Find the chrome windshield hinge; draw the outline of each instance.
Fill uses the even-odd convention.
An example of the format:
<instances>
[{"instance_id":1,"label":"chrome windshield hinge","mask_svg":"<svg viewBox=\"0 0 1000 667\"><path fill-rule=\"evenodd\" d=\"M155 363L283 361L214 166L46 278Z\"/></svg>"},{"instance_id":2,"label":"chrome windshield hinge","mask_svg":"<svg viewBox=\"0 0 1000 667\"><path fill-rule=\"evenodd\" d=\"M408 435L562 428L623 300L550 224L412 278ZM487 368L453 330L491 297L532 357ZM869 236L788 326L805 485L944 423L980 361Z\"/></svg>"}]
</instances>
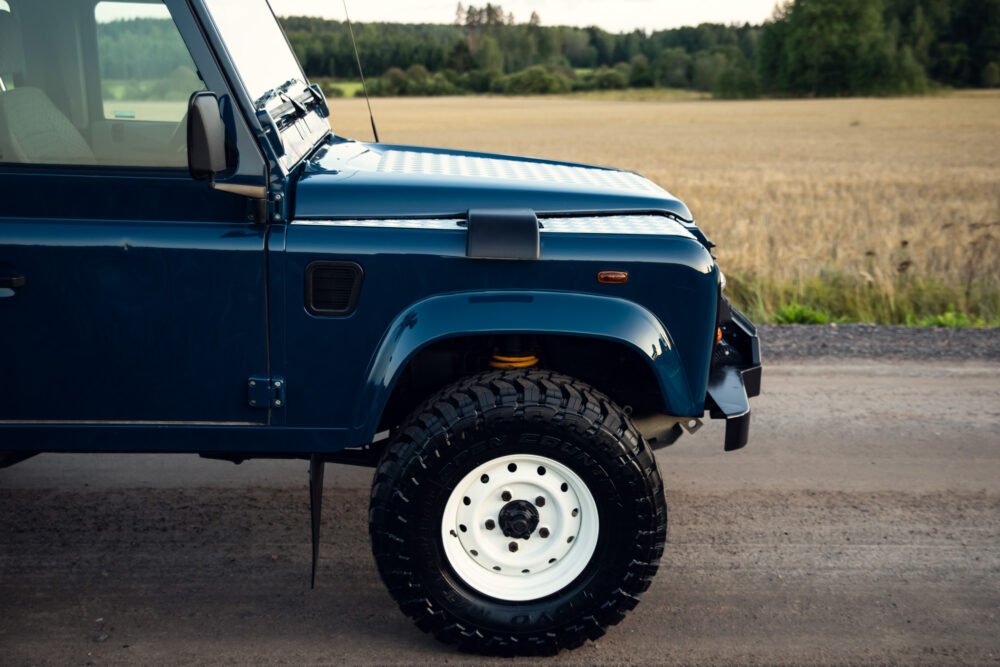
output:
<instances>
[{"instance_id":1,"label":"chrome windshield hinge","mask_svg":"<svg viewBox=\"0 0 1000 667\"><path fill-rule=\"evenodd\" d=\"M286 383L283 377L250 377L248 381L248 402L251 407L264 409L285 407Z\"/></svg>"}]
</instances>

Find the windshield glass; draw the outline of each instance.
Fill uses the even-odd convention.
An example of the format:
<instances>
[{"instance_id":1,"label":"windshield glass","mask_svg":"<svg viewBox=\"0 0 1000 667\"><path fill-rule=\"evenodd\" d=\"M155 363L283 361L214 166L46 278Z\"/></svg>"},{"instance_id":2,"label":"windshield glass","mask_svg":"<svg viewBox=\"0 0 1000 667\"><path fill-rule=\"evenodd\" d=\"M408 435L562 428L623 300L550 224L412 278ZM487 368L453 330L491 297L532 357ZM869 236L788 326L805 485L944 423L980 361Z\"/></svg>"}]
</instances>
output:
<instances>
[{"instance_id":1,"label":"windshield glass","mask_svg":"<svg viewBox=\"0 0 1000 667\"><path fill-rule=\"evenodd\" d=\"M305 82L305 77L279 26L269 5L265 0L207 0L206 5L228 52L250 97L256 104L266 98L273 89L293 81Z\"/></svg>"}]
</instances>

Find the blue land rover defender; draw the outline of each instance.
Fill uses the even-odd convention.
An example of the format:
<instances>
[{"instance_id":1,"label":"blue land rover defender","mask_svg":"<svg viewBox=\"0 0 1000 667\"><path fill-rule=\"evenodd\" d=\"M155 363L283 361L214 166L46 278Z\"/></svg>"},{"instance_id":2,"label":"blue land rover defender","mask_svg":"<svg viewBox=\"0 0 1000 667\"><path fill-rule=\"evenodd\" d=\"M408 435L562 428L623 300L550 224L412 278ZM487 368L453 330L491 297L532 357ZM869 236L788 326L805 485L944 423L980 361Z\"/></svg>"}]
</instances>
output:
<instances>
[{"instance_id":1,"label":"blue land rover defender","mask_svg":"<svg viewBox=\"0 0 1000 667\"><path fill-rule=\"evenodd\" d=\"M705 415L726 420L725 449L741 449L748 438L749 398L759 393L760 363L756 329L724 298L724 278L686 205L647 179L626 171L535 159L358 141L337 135L322 91L307 81L266 0L0 0L0 466L50 452L196 453L212 459L298 458L310 460L314 570L324 463L373 466L369 532L379 572L403 611L443 641L486 654L545 654L598 637L635 605L657 569L666 536L666 505L652 449L670 444Z\"/></svg>"}]
</instances>

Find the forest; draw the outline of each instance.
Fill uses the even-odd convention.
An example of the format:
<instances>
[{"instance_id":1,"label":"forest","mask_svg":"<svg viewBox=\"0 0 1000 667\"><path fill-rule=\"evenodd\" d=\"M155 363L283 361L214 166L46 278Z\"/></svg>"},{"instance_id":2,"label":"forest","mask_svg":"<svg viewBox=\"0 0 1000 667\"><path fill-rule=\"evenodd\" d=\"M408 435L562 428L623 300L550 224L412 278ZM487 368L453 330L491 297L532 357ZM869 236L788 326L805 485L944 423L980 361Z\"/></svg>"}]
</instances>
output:
<instances>
[{"instance_id":1,"label":"forest","mask_svg":"<svg viewBox=\"0 0 1000 667\"><path fill-rule=\"evenodd\" d=\"M354 24L358 47L371 92L376 95L438 95L471 93L542 94L633 88L690 89L723 98L806 97L919 94L943 88L1000 87L1000 0L795 0L778 7L772 17L760 25L703 25L648 32L611 33L596 27L547 26L536 12L522 22L498 5L457 6L454 22L446 25L382 23ZM172 76L181 80L180 91L188 90L190 61L167 20L136 19L99 25L103 76L108 79L159 80L153 88L173 85L161 79ZM308 17L287 17L280 20L308 76L332 95L344 94L344 82L359 79L347 23Z\"/></svg>"},{"instance_id":2,"label":"forest","mask_svg":"<svg viewBox=\"0 0 1000 667\"><path fill-rule=\"evenodd\" d=\"M479 92L529 94L608 89L661 87L691 89L729 98L915 94L941 87L1000 87L1000 0L795 0L777 8L772 18L761 25L703 25L651 32L610 33L597 27L547 26L536 12L522 21L493 3L483 7L458 5L451 25L371 23L354 25L363 66L375 95L434 95ZM357 79L357 68L346 23L315 18L289 17L281 21L308 75L319 80Z\"/></svg>"}]
</instances>

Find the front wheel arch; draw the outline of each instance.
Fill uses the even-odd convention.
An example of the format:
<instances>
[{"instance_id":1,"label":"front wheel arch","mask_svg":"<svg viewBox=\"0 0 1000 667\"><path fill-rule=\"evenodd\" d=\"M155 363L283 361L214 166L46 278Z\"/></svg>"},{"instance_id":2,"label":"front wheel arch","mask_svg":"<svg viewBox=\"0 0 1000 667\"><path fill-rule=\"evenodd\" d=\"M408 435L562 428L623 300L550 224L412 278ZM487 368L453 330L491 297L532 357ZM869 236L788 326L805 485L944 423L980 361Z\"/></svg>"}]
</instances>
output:
<instances>
[{"instance_id":1,"label":"front wheel arch","mask_svg":"<svg viewBox=\"0 0 1000 667\"><path fill-rule=\"evenodd\" d=\"M510 334L563 337L613 343L624 347L642 361L658 387L662 402L661 413L696 416L704 412L704 392L695 390L689 382L674 341L659 319L642 306L624 299L590 294L553 292L478 292L439 295L417 302L396 318L385 333L369 365L364 388L357 403L354 420L363 441L369 441L384 422L384 411L405 369L420 351L438 343L472 337Z\"/></svg>"}]
</instances>

